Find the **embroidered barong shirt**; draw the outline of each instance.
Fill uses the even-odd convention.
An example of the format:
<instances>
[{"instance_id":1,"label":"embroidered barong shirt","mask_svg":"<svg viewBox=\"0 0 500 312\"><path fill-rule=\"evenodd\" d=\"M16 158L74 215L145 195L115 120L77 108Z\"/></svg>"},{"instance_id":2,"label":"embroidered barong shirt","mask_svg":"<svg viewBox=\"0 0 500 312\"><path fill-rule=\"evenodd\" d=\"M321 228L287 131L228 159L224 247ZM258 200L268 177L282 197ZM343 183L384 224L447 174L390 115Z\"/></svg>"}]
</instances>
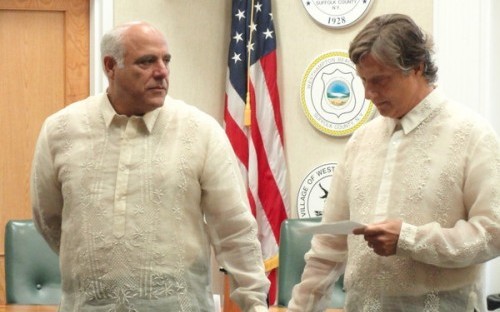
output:
<instances>
[{"instance_id":1,"label":"embroidered barong shirt","mask_svg":"<svg viewBox=\"0 0 500 312\"><path fill-rule=\"evenodd\" d=\"M212 117L180 101L167 97L164 106L142 116L118 116L104 93L70 105L46 119L41 131L36 148L32 176L32 198L35 223L52 248L59 253L62 277L62 298L59 311L215 311L210 283L211 244L218 261L229 273L236 288L232 298L242 305L245 311L267 311L266 299L269 283L265 275L260 247L256 234L256 223L248 206L246 191L231 147L222 128Z\"/></svg>"},{"instance_id":2,"label":"embroidered barong shirt","mask_svg":"<svg viewBox=\"0 0 500 312\"><path fill-rule=\"evenodd\" d=\"M397 218L402 219L403 223L395 255L388 257L378 256L369 248L361 235L336 236L316 235L312 241L312 247L306 256L307 264L300 284L294 290L294 296L289 306L289 311L323 311L333 283L345 270L346 312L377 311L431 312L444 311L463 312L486 311L481 287L482 263L499 255L500 246L500 146L498 138L487 123L461 106L446 99L439 89L435 90L400 120L379 116L354 133L346 146L345 156L335 170L324 211L323 222L332 222L348 219L368 223ZM319 299L326 294L324 300Z\"/></svg>"}]
</instances>

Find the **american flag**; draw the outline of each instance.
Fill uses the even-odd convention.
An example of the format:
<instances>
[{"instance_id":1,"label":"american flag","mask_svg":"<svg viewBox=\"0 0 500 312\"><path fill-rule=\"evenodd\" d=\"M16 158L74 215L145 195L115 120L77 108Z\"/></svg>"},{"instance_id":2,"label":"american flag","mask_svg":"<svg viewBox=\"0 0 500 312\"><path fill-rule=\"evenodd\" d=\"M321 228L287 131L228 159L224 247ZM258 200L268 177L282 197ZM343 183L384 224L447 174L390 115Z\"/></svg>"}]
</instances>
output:
<instances>
[{"instance_id":1,"label":"american flag","mask_svg":"<svg viewBox=\"0 0 500 312\"><path fill-rule=\"evenodd\" d=\"M231 37L229 50L224 117L225 129L240 163L240 167L248 188L248 195L252 211L259 225L259 237L271 284L268 301L273 305L276 295L276 273L280 228L282 221L286 219L289 213L289 203L287 187L287 170L284 151L283 130L281 118L279 95L276 76L276 37L271 10L271 0L232 0L232 16Z\"/></svg>"}]
</instances>

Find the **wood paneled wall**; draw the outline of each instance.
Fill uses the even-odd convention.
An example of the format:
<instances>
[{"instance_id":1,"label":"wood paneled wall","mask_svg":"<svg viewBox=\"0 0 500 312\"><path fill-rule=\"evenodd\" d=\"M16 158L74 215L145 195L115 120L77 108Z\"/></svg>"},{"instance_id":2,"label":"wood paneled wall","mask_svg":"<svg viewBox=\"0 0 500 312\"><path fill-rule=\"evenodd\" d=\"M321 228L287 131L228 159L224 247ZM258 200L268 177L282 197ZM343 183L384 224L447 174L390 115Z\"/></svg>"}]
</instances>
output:
<instances>
[{"instance_id":1,"label":"wood paneled wall","mask_svg":"<svg viewBox=\"0 0 500 312\"><path fill-rule=\"evenodd\" d=\"M1 0L0 5L0 54L2 58L0 65L0 112L2 119L0 125L0 144L1 148L0 161L0 303L5 303L4 249L4 231L6 222L11 219L31 219L31 206L29 192L29 180L34 147L42 122L47 116L70 103L88 96L89 92L89 0L35 0L31 1L15 0Z\"/></svg>"}]
</instances>

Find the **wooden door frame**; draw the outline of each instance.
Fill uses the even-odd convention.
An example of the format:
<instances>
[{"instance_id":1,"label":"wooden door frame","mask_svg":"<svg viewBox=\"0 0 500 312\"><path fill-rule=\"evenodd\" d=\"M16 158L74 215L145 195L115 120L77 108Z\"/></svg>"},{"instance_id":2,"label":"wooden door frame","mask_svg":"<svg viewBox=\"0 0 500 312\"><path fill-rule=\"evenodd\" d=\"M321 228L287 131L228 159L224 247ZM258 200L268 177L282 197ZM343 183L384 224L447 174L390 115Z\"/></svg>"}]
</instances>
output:
<instances>
[{"instance_id":1,"label":"wooden door frame","mask_svg":"<svg viewBox=\"0 0 500 312\"><path fill-rule=\"evenodd\" d=\"M114 26L114 10L113 1L107 0L90 0L90 31L89 29L90 37L90 75L90 95L94 95L103 92L107 86L107 79L102 69L100 53L100 41L103 35Z\"/></svg>"}]
</instances>

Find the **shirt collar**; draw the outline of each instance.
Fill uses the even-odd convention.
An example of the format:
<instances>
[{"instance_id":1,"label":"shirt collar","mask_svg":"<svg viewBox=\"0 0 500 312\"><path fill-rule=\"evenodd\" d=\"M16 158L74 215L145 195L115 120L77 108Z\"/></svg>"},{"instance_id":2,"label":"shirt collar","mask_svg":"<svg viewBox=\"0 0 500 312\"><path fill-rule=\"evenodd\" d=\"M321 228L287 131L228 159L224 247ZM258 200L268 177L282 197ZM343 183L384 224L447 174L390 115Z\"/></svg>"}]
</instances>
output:
<instances>
[{"instance_id":1,"label":"shirt collar","mask_svg":"<svg viewBox=\"0 0 500 312\"><path fill-rule=\"evenodd\" d=\"M114 118L119 116L114 109L112 105L109 100L108 96L104 92L101 108L102 114L107 128L109 128ZM145 114L144 116L140 117L143 121L149 133L151 133L158 117L160 112L161 108L159 108Z\"/></svg>"},{"instance_id":2,"label":"shirt collar","mask_svg":"<svg viewBox=\"0 0 500 312\"><path fill-rule=\"evenodd\" d=\"M418 104L409 112L399 120L393 119L395 128L400 124L403 131L405 135L409 133L419 126L434 110L440 106L444 97L440 89L436 88L431 92Z\"/></svg>"}]
</instances>

